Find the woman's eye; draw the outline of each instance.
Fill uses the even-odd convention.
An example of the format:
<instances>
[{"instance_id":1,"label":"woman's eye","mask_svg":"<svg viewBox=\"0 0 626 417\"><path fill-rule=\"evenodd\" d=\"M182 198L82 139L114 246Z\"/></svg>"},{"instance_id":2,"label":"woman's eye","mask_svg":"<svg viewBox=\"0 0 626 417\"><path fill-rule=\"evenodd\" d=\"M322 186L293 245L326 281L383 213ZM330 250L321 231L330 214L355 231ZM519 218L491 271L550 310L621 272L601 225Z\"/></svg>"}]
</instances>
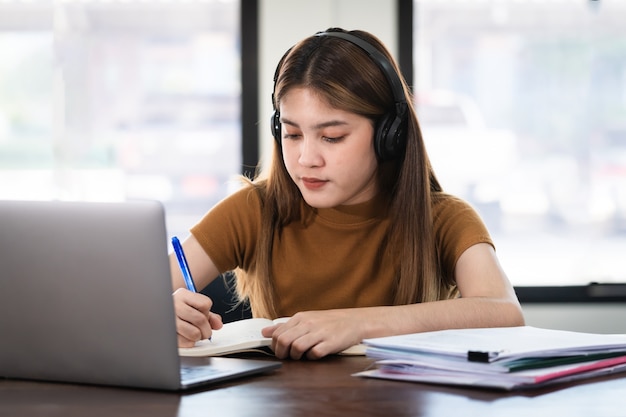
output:
<instances>
[{"instance_id":1,"label":"woman's eye","mask_svg":"<svg viewBox=\"0 0 626 417\"><path fill-rule=\"evenodd\" d=\"M300 138L301 135L300 134L292 133L285 133L283 136L284 139L296 139Z\"/></svg>"},{"instance_id":2,"label":"woman's eye","mask_svg":"<svg viewBox=\"0 0 626 417\"><path fill-rule=\"evenodd\" d=\"M330 143L335 143L340 142L343 138L343 136L335 137L329 137L325 136L324 135L323 140Z\"/></svg>"}]
</instances>

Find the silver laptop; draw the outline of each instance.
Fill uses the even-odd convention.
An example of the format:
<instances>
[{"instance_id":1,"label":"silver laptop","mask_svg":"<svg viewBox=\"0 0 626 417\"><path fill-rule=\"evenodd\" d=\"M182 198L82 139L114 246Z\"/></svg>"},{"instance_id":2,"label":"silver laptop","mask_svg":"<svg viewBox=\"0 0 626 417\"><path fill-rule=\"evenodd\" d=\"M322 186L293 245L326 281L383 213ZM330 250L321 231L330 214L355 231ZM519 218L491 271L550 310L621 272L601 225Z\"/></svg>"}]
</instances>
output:
<instances>
[{"instance_id":1,"label":"silver laptop","mask_svg":"<svg viewBox=\"0 0 626 417\"><path fill-rule=\"evenodd\" d=\"M178 353L168 256L167 238L163 206L156 202L92 203L83 202L34 202L0 201L0 377L169 390L179 390L269 371L280 367L280 362L273 360L234 358L179 358Z\"/></svg>"}]
</instances>

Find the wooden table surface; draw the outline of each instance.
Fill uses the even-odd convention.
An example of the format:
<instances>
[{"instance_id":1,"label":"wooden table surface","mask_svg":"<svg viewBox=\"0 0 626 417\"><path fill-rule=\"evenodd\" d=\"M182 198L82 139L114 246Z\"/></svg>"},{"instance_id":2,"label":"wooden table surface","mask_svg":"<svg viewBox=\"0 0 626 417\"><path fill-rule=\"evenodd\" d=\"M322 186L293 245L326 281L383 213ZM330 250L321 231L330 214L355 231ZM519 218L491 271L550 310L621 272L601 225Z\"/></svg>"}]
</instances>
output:
<instances>
[{"instance_id":1,"label":"wooden table surface","mask_svg":"<svg viewBox=\"0 0 626 417\"><path fill-rule=\"evenodd\" d=\"M171 417L222 416L389 416L489 416L560 417L569 416L592 417L626 417L626 374L612 376L538 390L510 393L488 390L369 379L351 376L351 374L367 368L374 360L364 357L332 357L317 361L285 361L279 370L185 393L174 393L56 383L6 380L0 380L0 417L55 416L117 417L132 416Z\"/></svg>"}]
</instances>

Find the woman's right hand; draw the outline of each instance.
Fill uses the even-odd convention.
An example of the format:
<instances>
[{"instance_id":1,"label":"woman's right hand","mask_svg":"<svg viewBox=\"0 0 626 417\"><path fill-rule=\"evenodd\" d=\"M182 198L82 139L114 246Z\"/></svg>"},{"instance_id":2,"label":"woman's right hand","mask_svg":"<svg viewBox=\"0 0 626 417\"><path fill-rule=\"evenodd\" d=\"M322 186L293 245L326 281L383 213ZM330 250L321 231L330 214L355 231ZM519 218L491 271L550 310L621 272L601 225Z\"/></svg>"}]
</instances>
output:
<instances>
[{"instance_id":1,"label":"woman's right hand","mask_svg":"<svg viewBox=\"0 0 626 417\"><path fill-rule=\"evenodd\" d=\"M223 324L221 316L210 311L212 304L212 300L203 294L193 292L183 288L179 288L173 294L173 298L176 316L176 327L179 347L193 347L197 341L210 338L212 334L212 330L218 330L222 328Z\"/></svg>"}]
</instances>

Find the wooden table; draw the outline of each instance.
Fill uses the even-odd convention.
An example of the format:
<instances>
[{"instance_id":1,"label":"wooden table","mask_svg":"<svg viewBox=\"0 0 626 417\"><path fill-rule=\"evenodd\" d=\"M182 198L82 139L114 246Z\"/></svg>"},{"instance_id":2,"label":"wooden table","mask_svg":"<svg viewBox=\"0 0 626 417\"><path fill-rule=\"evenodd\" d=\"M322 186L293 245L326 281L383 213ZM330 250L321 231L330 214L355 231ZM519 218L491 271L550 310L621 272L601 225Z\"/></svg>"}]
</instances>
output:
<instances>
[{"instance_id":1,"label":"wooden table","mask_svg":"<svg viewBox=\"0 0 626 417\"><path fill-rule=\"evenodd\" d=\"M506 393L495 391L359 378L350 375L369 366L373 361L365 357L332 357L319 361L284 361L282 368L269 374L255 376L187 393L172 393L55 383L5 380L0 380L0 416L14 417L55 416L119 417L130 416L173 417L210 416L260 416L265 417L288 416L457 416L539 417L543 416L626 417L626 376L623 374L550 388L519 393Z\"/></svg>"}]
</instances>

